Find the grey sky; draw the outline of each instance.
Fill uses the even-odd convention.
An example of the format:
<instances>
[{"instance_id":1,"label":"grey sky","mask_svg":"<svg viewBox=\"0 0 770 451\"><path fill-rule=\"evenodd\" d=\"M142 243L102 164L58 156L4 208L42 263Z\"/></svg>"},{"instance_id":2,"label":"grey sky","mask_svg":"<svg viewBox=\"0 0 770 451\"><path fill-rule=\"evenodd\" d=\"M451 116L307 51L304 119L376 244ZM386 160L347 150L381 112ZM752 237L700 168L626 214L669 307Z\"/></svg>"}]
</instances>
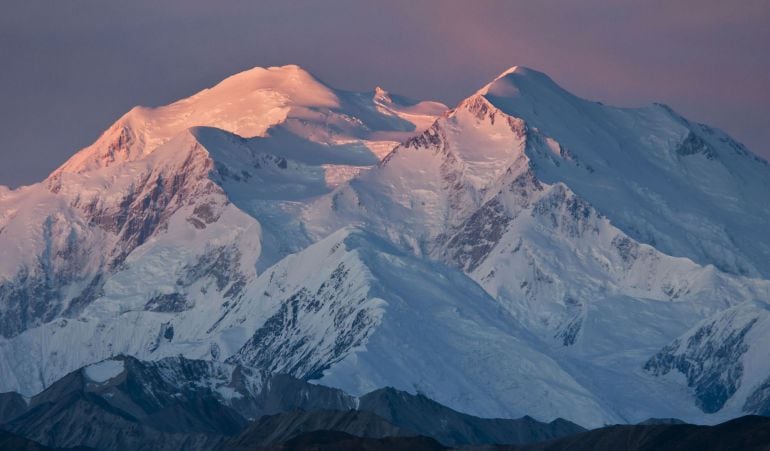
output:
<instances>
[{"instance_id":1,"label":"grey sky","mask_svg":"<svg viewBox=\"0 0 770 451\"><path fill-rule=\"evenodd\" d=\"M160 105L191 94L235 72L255 66L298 63L335 88L368 90L377 85L415 98L440 100L452 105L513 64L541 69L574 94L608 103L631 106L658 101L669 104L688 117L723 128L759 154L770 158L770 0L717 1L713 0L382 0L289 0L272 1L133 0L129 2L101 0L3 0L0 18L0 184L15 186L40 180L77 150L92 142L109 124L134 105Z\"/></svg>"}]
</instances>

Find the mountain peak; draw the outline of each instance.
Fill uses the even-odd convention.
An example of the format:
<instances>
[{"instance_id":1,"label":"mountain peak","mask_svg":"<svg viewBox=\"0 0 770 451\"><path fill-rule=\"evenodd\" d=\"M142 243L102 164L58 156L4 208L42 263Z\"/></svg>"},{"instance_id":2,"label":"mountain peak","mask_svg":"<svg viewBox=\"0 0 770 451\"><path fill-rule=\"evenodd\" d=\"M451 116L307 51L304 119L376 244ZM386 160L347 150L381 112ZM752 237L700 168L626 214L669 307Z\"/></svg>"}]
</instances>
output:
<instances>
[{"instance_id":1,"label":"mountain peak","mask_svg":"<svg viewBox=\"0 0 770 451\"><path fill-rule=\"evenodd\" d=\"M525 119L531 119L548 110L548 118L558 117L558 112L566 108L570 109L576 103L580 103L581 99L568 92L551 79L547 74L533 69L521 66L513 66L503 72L486 85L477 91L472 97L483 97L493 106L506 114Z\"/></svg>"},{"instance_id":2,"label":"mountain peak","mask_svg":"<svg viewBox=\"0 0 770 451\"><path fill-rule=\"evenodd\" d=\"M492 82L505 79L512 80L518 80L527 79L533 81L545 82L555 84L551 78L544 72L531 68L523 66L512 66L512 67L504 71L493 80Z\"/></svg>"},{"instance_id":3,"label":"mountain peak","mask_svg":"<svg viewBox=\"0 0 770 451\"><path fill-rule=\"evenodd\" d=\"M494 79L499 79L508 75L516 73L523 74L528 73L526 72L531 71L533 70L523 66L514 65L504 71Z\"/></svg>"},{"instance_id":4,"label":"mountain peak","mask_svg":"<svg viewBox=\"0 0 770 451\"><path fill-rule=\"evenodd\" d=\"M374 92L374 100L383 103L391 103L392 99L391 94L386 90L379 86L376 86Z\"/></svg>"},{"instance_id":5,"label":"mountain peak","mask_svg":"<svg viewBox=\"0 0 770 451\"><path fill-rule=\"evenodd\" d=\"M234 78L248 76L260 76L269 73L288 76L292 74L300 74L313 77L307 70L296 64L288 64L281 66L255 66L232 75L226 78Z\"/></svg>"},{"instance_id":6,"label":"mountain peak","mask_svg":"<svg viewBox=\"0 0 770 451\"><path fill-rule=\"evenodd\" d=\"M527 93L536 94L533 91L545 89L566 92L561 88L546 74L533 69L522 66L514 66L504 71L489 83L479 90L477 93L488 97L519 97L523 90Z\"/></svg>"},{"instance_id":7,"label":"mountain peak","mask_svg":"<svg viewBox=\"0 0 770 451\"><path fill-rule=\"evenodd\" d=\"M288 65L276 67L255 67L228 77L213 87L202 91L186 100L206 98L210 101L221 100L236 101L242 97L251 96L258 92L271 91L290 100L293 104L326 107L334 107L339 104L339 100L332 89L320 81L309 72L297 65Z\"/></svg>"},{"instance_id":8,"label":"mountain peak","mask_svg":"<svg viewBox=\"0 0 770 451\"><path fill-rule=\"evenodd\" d=\"M255 81L276 81L280 79L291 79L292 81L313 84L322 84L319 80L308 71L300 66L291 64L292 65L263 67L257 66L232 75L224 79L220 84L227 82L230 83L234 82Z\"/></svg>"}]
</instances>

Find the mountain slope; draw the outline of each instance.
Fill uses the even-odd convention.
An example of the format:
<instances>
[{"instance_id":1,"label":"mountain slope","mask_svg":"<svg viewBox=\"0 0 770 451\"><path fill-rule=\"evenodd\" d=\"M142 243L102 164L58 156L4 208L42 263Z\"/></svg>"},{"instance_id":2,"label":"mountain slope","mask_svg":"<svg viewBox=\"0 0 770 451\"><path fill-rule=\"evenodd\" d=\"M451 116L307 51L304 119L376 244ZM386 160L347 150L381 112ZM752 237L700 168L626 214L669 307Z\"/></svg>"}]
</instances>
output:
<instances>
[{"instance_id":1,"label":"mountain slope","mask_svg":"<svg viewBox=\"0 0 770 451\"><path fill-rule=\"evenodd\" d=\"M701 322L663 348L646 362L644 369L660 378L672 373L681 373L686 379L686 384L692 391L699 406L706 412L718 412L724 410L751 414L768 415L770 411L770 391L768 387L770 367L766 358L768 341L770 337L770 307L767 302L754 301L741 304L717 314Z\"/></svg>"},{"instance_id":2,"label":"mountain slope","mask_svg":"<svg viewBox=\"0 0 770 451\"><path fill-rule=\"evenodd\" d=\"M273 445L287 441L303 433L322 430L343 432L360 437L377 438L399 436L422 436L434 438L443 445L453 447L468 445L499 444L523 444L534 443L584 432L583 428L562 419L549 423L538 422L528 417L516 420L496 419L484 419L456 412L421 395L410 395L387 387L365 395L359 398L359 404L356 411L296 411L262 417L248 426L235 438L229 440L222 445L222 449L251 449L255 447Z\"/></svg>"},{"instance_id":3,"label":"mountain slope","mask_svg":"<svg viewBox=\"0 0 770 451\"><path fill-rule=\"evenodd\" d=\"M536 350L537 344L477 286L458 272L411 257L384 241L360 230L343 229L283 261L261 276L268 286L258 289L264 302L247 305L273 303L272 314L259 313L269 318L229 360L303 378L319 378L320 382L359 395L383 386L420 391L441 403L469 413L484 416L519 417L528 413L540 418L549 418L550 405L557 405L565 418L599 421L610 414L601 406L591 401L588 394L550 358ZM256 316L244 305L233 310L231 321ZM555 382L566 389L554 398L548 387ZM529 380L527 387L508 381Z\"/></svg>"},{"instance_id":4,"label":"mountain slope","mask_svg":"<svg viewBox=\"0 0 770 451\"><path fill-rule=\"evenodd\" d=\"M27 408L27 402L20 394L13 392L8 392L4 393L0 393L0 425L10 420L24 412Z\"/></svg>"},{"instance_id":5,"label":"mountain slope","mask_svg":"<svg viewBox=\"0 0 770 451\"><path fill-rule=\"evenodd\" d=\"M409 132L444 109L440 104L411 102L384 92L354 93L330 89L299 68L295 67L256 69L232 77L216 87L166 107L132 110L90 147L82 150L41 184L0 192L0 243L4 256L0 264L0 318L1 352L48 356L46 335L75 319L92 325L81 332L90 337L117 315L155 318L136 331L123 327L111 336L141 336L140 343L104 343L105 348L62 354L46 361L50 371L38 371L24 366L19 375L31 370L34 377L16 377L11 358L0 365L6 376L3 387L32 395L72 369L123 352L153 352L175 333L168 318L198 307L214 317L243 294L244 287L260 271L310 243L293 217L296 203L326 192L334 185L377 162L377 153L387 152L399 135ZM249 140L221 129L199 125L214 125L255 137ZM70 338L79 343L91 341L81 336Z\"/></svg>"},{"instance_id":6,"label":"mountain slope","mask_svg":"<svg viewBox=\"0 0 770 451\"><path fill-rule=\"evenodd\" d=\"M654 246L666 254L687 257L701 264L713 264L726 272L767 277L770 273L770 244L764 231L770 217L770 211L764 201L770 193L770 165L722 132L707 126L690 122L663 105L634 109L615 108L580 99L565 91L543 73L519 67L507 71L476 94L507 114L521 119L551 141L552 152L531 153L539 177L547 183L562 181L605 215L618 227L635 239Z\"/></svg>"},{"instance_id":7,"label":"mountain slope","mask_svg":"<svg viewBox=\"0 0 770 451\"><path fill-rule=\"evenodd\" d=\"M192 357L214 358L296 377L315 379L357 395L388 385L407 390L419 390L449 406L482 416L519 417L528 414L547 419L558 410L563 417L600 422L614 418L608 410L591 400L591 396L550 358L536 350L537 344L478 287L460 273L410 257L385 242L361 231L345 229L280 262L245 286L243 296L220 309L198 304L181 313L147 310L128 311L113 318L105 317L99 320L58 322L26 332L2 347L7 384L14 380L23 386L57 378L65 369L116 352L152 358L182 354ZM110 299L95 301L92 309L103 309ZM549 388L553 383L566 388L556 396ZM27 380L22 377L30 372L41 375L41 380ZM89 350L85 356L67 351L73 347ZM525 385L507 383L511 379L533 381ZM55 340L42 338L55 333ZM430 349L443 349L439 355Z\"/></svg>"}]
</instances>

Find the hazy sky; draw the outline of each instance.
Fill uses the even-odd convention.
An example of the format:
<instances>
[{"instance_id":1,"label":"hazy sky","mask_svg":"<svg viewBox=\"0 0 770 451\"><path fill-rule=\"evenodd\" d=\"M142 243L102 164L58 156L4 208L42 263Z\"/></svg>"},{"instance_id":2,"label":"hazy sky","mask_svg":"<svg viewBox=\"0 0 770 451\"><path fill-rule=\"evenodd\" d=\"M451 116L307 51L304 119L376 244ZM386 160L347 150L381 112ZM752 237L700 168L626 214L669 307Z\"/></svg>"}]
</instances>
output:
<instances>
[{"instance_id":1,"label":"hazy sky","mask_svg":"<svg viewBox=\"0 0 770 451\"><path fill-rule=\"evenodd\" d=\"M2 0L0 20L0 184L15 186L40 180L75 151L89 144L118 117L136 104L155 106L185 97L233 73L255 66L299 64L335 88L367 91L378 84L394 92L422 99L437 99L453 105L514 64L543 70L563 86L582 97L630 107L657 101L669 104L688 117L722 127L758 154L770 158L770 0L393 0L372 1L362 0L130 0Z\"/></svg>"}]
</instances>

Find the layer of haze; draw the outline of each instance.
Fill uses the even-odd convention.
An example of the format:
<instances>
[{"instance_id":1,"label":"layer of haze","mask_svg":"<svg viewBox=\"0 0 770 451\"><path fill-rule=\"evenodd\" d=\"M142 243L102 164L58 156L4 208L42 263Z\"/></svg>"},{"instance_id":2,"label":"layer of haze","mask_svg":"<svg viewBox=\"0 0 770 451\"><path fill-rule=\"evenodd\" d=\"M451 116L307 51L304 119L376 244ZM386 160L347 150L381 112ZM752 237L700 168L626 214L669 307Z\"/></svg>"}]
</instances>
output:
<instances>
[{"instance_id":1,"label":"layer of haze","mask_svg":"<svg viewBox=\"0 0 770 451\"><path fill-rule=\"evenodd\" d=\"M524 65L547 72L564 87L581 96L614 104L632 106L658 101L669 104L688 117L722 127L758 154L770 158L770 0L537 0L402 0L284 0L272 1L134 0L127 2L96 0L5 0L0 15L0 184L15 186L40 180L77 150L91 143L109 124L134 105L160 105L191 94L231 74L255 66L299 64L335 88L370 91L375 85L415 98L440 100L453 105L511 65Z\"/></svg>"}]
</instances>

